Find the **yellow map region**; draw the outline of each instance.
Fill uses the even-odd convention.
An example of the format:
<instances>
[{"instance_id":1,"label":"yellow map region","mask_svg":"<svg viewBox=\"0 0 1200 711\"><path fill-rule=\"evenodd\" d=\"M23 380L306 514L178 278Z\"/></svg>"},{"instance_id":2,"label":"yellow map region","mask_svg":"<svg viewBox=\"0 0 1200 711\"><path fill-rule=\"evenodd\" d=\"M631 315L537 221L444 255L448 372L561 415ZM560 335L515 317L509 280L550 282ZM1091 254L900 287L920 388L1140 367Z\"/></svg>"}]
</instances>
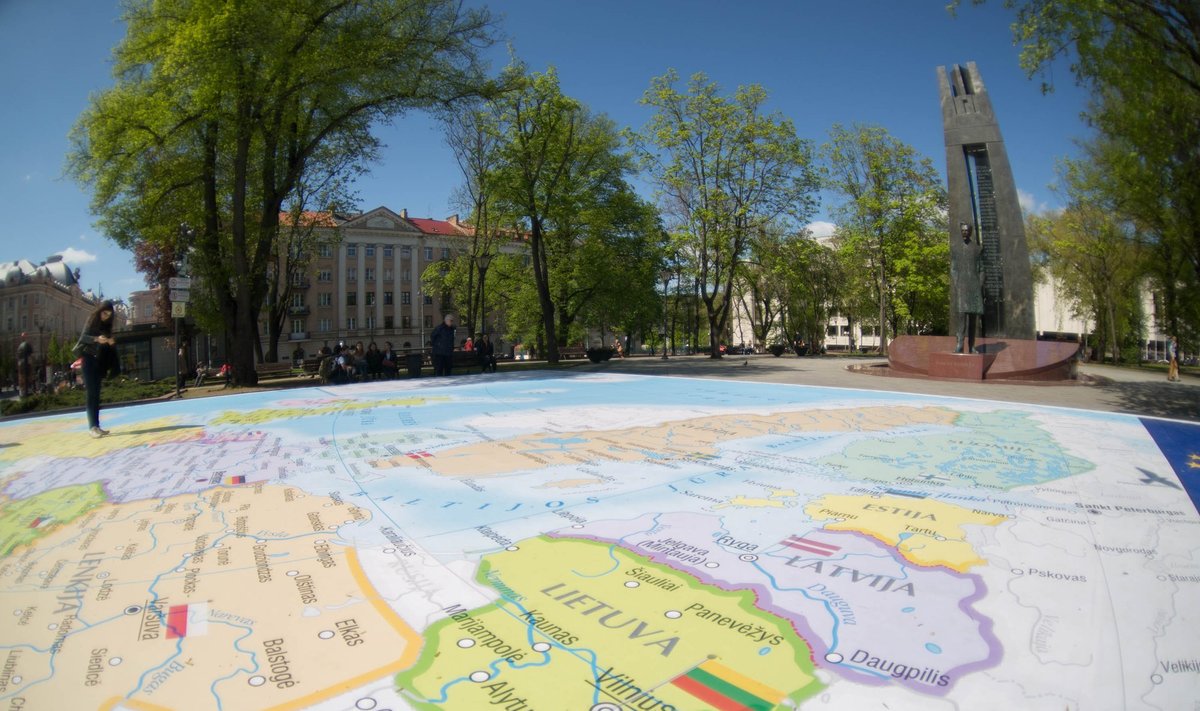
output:
<instances>
[{"instance_id":1,"label":"yellow map region","mask_svg":"<svg viewBox=\"0 0 1200 711\"><path fill-rule=\"evenodd\" d=\"M789 500L798 496L798 492L790 489L776 489L770 491L767 497L756 497L740 495L733 496L726 502L713 506L713 511L725 508L787 508L795 506L797 502Z\"/></svg>"},{"instance_id":2,"label":"yellow map region","mask_svg":"<svg viewBox=\"0 0 1200 711\"><path fill-rule=\"evenodd\" d=\"M100 482L55 489L27 499L12 501L0 495L0 558L8 556L19 546L26 545L85 514L90 510L105 503L107 499Z\"/></svg>"},{"instance_id":3,"label":"yellow map region","mask_svg":"<svg viewBox=\"0 0 1200 711\"><path fill-rule=\"evenodd\" d=\"M4 560L0 567L0 590L4 590L0 632L8 651L0 651L0 697L21 700L25 708L78 708L111 708L117 701L134 708L243 709L299 709L413 664L422 640L382 601L368 581L352 548L341 544L336 528L366 522L366 512L335 499L307 495L294 487L261 485L219 489L154 501L101 506Z\"/></svg>"},{"instance_id":4,"label":"yellow map region","mask_svg":"<svg viewBox=\"0 0 1200 711\"><path fill-rule=\"evenodd\" d=\"M319 416L388 407L419 407L445 398L408 397L379 400L341 400L330 404L311 407L293 407L263 408L244 411L228 410L213 419L212 425L254 425L293 419Z\"/></svg>"},{"instance_id":5,"label":"yellow map region","mask_svg":"<svg viewBox=\"0 0 1200 711\"><path fill-rule=\"evenodd\" d=\"M710 457L717 454L717 444L731 440L800 432L870 432L926 425L953 425L959 414L942 408L901 407L790 412L767 415L727 415L688 419L655 426L610 430L528 435L511 439L476 443L437 451L432 457L416 459L404 455L371 461L376 468L421 467L446 476L470 476L477 479L489 474L500 475L542 467L616 462L657 464Z\"/></svg>"},{"instance_id":6,"label":"yellow map region","mask_svg":"<svg viewBox=\"0 0 1200 711\"><path fill-rule=\"evenodd\" d=\"M974 566L986 563L965 539L964 525L994 526L1009 520L1005 516L967 509L959 506L925 498L846 495L827 495L805 506L805 512L815 520L834 520L823 525L828 530L861 532L894 547L907 560L920 566L943 566L959 572L965 572Z\"/></svg>"},{"instance_id":7,"label":"yellow map region","mask_svg":"<svg viewBox=\"0 0 1200 711\"><path fill-rule=\"evenodd\" d=\"M61 418L40 419L33 422L3 429L5 447L0 447L0 462L16 462L27 458L43 456L56 457L96 458L118 451L138 447L193 441L205 436L203 426L186 423L175 417L160 418L131 425L109 426L111 435L97 439L92 438L81 416L68 422Z\"/></svg>"},{"instance_id":8,"label":"yellow map region","mask_svg":"<svg viewBox=\"0 0 1200 711\"><path fill-rule=\"evenodd\" d=\"M617 546L586 540L539 537L485 558L477 579L504 592L503 602L471 610L455 605L442 610L446 617L426 631L426 646L416 666L396 677L407 698L421 709L455 711L506 708L534 711L599 708L698 709L709 707L674 682L702 667L718 668L742 690L776 705L790 698L794 704L818 692L823 685L813 676L810 647L786 621L756 607L752 591L724 591ZM548 561L569 561L565 566Z\"/></svg>"}]
</instances>

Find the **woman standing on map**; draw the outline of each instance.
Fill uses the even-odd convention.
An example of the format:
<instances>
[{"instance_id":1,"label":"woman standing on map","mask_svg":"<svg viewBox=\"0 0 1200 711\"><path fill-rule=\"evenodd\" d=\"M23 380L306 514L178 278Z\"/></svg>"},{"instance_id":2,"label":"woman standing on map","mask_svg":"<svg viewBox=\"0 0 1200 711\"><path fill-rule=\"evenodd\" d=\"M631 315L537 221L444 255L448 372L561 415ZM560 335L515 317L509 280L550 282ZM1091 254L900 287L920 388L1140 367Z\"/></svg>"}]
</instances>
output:
<instances>
[{"instance_id":1,"label":"woman standing on map","mask_svg":"<svg viewBox=\"0 0 1200 711\"><path fill-rule=\"evenodd\" d=\"M105 300L100 302L87 319L79 340L74 349L75 354L82 359L82 369L86 393L86 408L91 437L98 438L110 433L99 427L99 413L101 384L103 373L101 362L101 353L116 345L112 336L114 308L112 300Z\"/></svg>"}]
</instances>

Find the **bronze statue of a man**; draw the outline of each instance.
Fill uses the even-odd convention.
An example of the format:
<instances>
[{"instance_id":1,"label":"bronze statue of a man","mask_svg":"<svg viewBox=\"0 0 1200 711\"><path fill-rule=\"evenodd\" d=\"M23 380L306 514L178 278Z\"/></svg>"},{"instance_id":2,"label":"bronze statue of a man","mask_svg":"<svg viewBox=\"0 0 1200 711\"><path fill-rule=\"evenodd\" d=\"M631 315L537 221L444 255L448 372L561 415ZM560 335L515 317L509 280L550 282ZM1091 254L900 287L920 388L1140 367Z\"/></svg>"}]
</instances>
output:
<instances>
[{"instance_id":1,"label":"bronze statue of a man","mask_svg":"<svg viewBox=\"0 0 1200 711\"><path fill-rule=\"evenodd\" d=\"M972 240L972 226L964 222L960 226L962 238L961 243L953 243L951 258L951 287L956 309L960 314L957 331L956 353L964 353L964 337L966 337L967 352L975 352L976 319L984 314L984 305L982 292L984 267L982 257L982 246L980 242Z\"/></svg>"}]
</instances>

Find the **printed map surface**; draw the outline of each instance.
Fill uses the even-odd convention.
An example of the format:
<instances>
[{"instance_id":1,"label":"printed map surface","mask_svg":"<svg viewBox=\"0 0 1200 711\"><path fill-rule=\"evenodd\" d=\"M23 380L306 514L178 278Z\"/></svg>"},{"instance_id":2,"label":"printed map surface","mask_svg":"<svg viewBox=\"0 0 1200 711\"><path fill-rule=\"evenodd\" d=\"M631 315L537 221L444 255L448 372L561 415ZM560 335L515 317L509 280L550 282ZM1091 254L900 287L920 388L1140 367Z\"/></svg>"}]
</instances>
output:
<instances>
[{"instance_id":1,"label":"printed map surface","mask_svg":"<svg viewBox=\"0 0 1200 711\"><path fill-rule=\"evenodd\" d=\"M0 709L411 709L565 711L736 709L1195 708L1200 695L1200 517L1188 491L1200 491L1200 427L1185 423L976 400L714 380L614 375L510 374L259 393L104 410L111 437L91 439L81 414L0 423Z\"/></svg>"}]
</instances>

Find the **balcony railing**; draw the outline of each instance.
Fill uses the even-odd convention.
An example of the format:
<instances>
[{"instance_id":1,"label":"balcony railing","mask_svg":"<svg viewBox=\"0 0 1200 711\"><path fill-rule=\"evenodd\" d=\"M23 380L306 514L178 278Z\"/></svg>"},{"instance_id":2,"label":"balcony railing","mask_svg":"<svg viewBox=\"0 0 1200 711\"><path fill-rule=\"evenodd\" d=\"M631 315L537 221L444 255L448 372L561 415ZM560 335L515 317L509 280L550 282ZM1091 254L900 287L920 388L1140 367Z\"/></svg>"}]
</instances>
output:
<instances>
[{"instance_id":1,"label":"balcony railing","mask_svg":"<svg viewBox=\"0 0 1200 711\"><path fill-rule=\"evenodd\" d=\"M297 341L306 340L310 337L308 332L293 332L288 334L288 341Z\"/></svg>"},{"instance_id":2,"label":"balcony railing","mask_svg":"<svg viewBox=\"0 0 1200 711\"><path fill-rule=\"evenodd\" d=\"M291 287L294 289L306 289L310 288L311 284L311 280L307 278L302 278L298 279L293 279L291 282Z\"/></svg>"},{"instance_id":3,"label":"balcony railing","mask_svg":"<svg viewBox=\"0 0 1200 711\"><path fill-rule=\"evenodd\" d=\"M289 306L288 312L290 316L304 316L310 314L310 309L306 304L301 306Z\"/></svg>"}]
</instances>

